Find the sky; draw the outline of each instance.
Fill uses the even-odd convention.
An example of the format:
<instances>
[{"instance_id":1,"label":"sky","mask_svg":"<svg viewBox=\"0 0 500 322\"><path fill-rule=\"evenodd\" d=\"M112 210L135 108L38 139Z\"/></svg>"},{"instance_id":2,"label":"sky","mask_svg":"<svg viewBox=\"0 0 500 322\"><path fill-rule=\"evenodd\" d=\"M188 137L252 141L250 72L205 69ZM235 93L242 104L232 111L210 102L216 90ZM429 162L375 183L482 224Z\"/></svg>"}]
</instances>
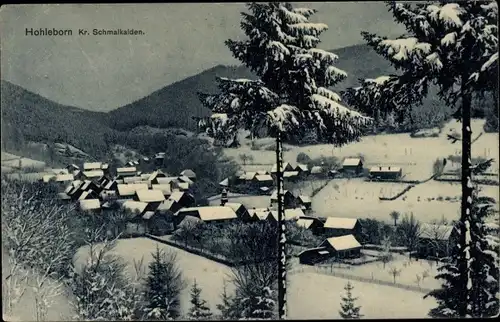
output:
<instances>
[{"instance_id":1,"label":"sky","mask_svg":"<svg viewBox=\"0 0 500 322\"><path fill-rule=\"evenodd\" d=\"M224 45L226 39L245 39L239 26L241 17L240 12L245 10L244 3L169 3L162 4L62 4L9 5L0 7L1 59L1 78L62 104L98 111L108 111L130 103L170 84L201 72L219 64L230 65L239 64ZM394 23L392 17L382 2L316 2L312 3L295 3L295 6L315 8L319 11L310 20L326 23L330 29L322 34L320 48L328 50L364 43L359 32L368 31L391 37L402 34L404 29ZM87 29L91 32L93 28L102 29L131 28L144 31L144 35L121 36L108 36L78 35L78 29ZM26 28L72 29L72 36L26 36Z\"/></svg>"}]
</instances>

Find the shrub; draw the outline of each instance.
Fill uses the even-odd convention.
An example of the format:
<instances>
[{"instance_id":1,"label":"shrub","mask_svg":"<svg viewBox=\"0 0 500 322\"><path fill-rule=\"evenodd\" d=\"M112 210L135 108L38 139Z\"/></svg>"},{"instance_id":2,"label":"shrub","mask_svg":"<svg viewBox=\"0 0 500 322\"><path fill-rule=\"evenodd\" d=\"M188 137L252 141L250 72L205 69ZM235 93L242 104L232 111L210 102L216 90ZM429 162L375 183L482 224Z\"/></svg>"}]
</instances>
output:
<instances>
[{"instance_id":1,"label":"shrub","mask_svg":"<svg viewBox=\"0 0 500 322\"><path fill-rule=\"evenodd\" d=\"M302 152L298 154L296 160L297 163L306 164L307 164L312 161L311 157L307 154L303 152Z\"/></svg>"}]
</instances>

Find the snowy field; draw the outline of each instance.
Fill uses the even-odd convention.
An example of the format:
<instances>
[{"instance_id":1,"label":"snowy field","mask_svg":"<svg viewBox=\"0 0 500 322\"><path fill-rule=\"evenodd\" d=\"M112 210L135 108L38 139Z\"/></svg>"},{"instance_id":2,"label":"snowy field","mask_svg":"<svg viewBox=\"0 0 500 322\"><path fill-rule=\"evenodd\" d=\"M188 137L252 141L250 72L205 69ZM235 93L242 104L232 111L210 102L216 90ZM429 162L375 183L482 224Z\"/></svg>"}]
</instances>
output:
<instances>
[{"instance_id":1,"label":"snowy field","mask_svg":"<svg viewBox=\"0 0 500 322\"><path fill-rule=\"evenodd\" d=\"M186 281L191 284L195 277L202 290L202 297L206 299L213 312L217 312L216 304L220 303L220 294L223 288L224 279L230 273L230 269L226 266L176 248L153 241L146 238L137 238L120 240L113 252L122 257L128 265L129 273L133 273L133 260L140 260L144 255L144 262L150 262L152 253L158 245L162 250L175 252ZM290 283L288 296L289 318L293 319L338 318L338 309L343 288L347 280L313 273L288 274ZM418 293L391 287L353 281L355 295L360 297L359 301L366 318L402 318L425 317L428 311L434 304L433 300L422 300L422 293ZM181 305L184 313L189 308L189 286L181 294ZM88 250L82 248L77 254L77 265L85 259ZM232 292L232 285L228 283L228 292ZM382 300L381 293L388 294ZM399 305L390 305L397 302Z\"/></svg>"},{"instance_id":2,"label":"snowy field","mask_svg":"<svg viewBox=\"0 0 500 322\"><path fill-rule=\"evenodd\" d=\"M202 290L201 298L205 299L213 312L218 312L216 305L220 303L220 295L223 291L224 279L227 279L231 268L200 256L195 255L171 246L156 242L147 238L134 238L132 239L123 239L118 241L115 249L111 252L123 258L127 266L129 274L135 274L134 269L134 260L139 261L144 255L144 262L146 266L152 259L151 253L155 251L157 246L161 249L167 252L171 251L177 254L178 264L182 270L183 275L187 283L187 287L181 292L181 309L183 313L187 313L190 306L190 288L195 278L199 286ZM84 247L77 252L75 257L76 261L76 265L81 265L88 255L88 248ZM228 284L228 292L232 292L231 284Z\"/></svg>"},{"instance_id":3,"label":"snowy field","mask_svg":"<svg viewBox=\"0 0 500 322\"><path fill-rule=\"evenodd\" d=\"M289 275L288 300L288 317L292 319L341 319L339 313L341 298L345 293L344 288L348 280L330 276L312 273L297 273ZM361 314L367 319L386 318L426 318L428 311L436 305L434 298L423 299L423 294L387 286L351 281L353 288L353 296L358 297L357 304L361 306Z\"/></svg>"},{"instance_id":4,"label":"snowy field","mask_svg":"<svg viewBox=\"0 0 500 322\"><path fill-rule=\"evenodd\" d=\"M395 134L368 136L362 138L360 142L351 143L343 147L335 147L326 144L297 147L291 146L290 150L283 153L285 162L295 163L298 154L303 152L314 158L321 156L334 156L340 159L351 156L363 155L365 159L365 167L370 167L376 165L390 165L402 167L406 180L423 180L432 175L432 164L438 158L442 158L452 155L460 154L461 147L458 143L452 144L446 138L446 134L450 133L455 130L460 132L460 123L453 121L445 126L439 137L423 138L412 138L407 134ZM498 134L494 133L485 133L475 142L472 148L473 157L485 157L499 159ZM237 149L225 149L225 154L234 158L237 162L242 163L238 156L242 153L253 156L256 163L267 164L274 164L276 157L274 151L258 150L251 150L249 140L242 140L242 146ZM481 132L484 120L472 120L473 139ZM265 166L249 166L247 171L254 169L261 169L266 170ZM496 162L490 170L498 172L498 162ZM267 143L269 138L262 139Z\"/></svg>"},{"instance_id":5,"label":"snowy field","mask_svg":"<svg viewBox=\"0 0 500 322\"><path fill-rule=\"evenodd\" d=\"M233 203L240 203L244 205L247 209L254 208L265 208L270 207L270 195L255 196L257 195L243 195L233 196L229 195L228 198L228 202ZM209 200L209 204L212 206L220 206L220 195L217 197L211 197Z\"/></svg>"},{"instance_id":6,"label":"snowy field","mask_svg":"<svg viewBox=\"0 0 500 322\"><path fill-rule=\"evenodd\" d=\"M393 254L393 260L386 264L384 269L383 263L379 261L356 266L343 264L339 268L338 264L333 264L333 271L339 273L346 274L390 282L394 281L390 269L395 268L400 271L400 275L396 276L396 283L416 287L421 287L425 289L432 289L440 287L440 282L433 277L437 275L437 266L435 262L421 259L417 261L413 258L410 263L407 255ZM297 264L306 271L312 266L304 265ZM421 279L417 284L417 274Z\"/></svg>"},{"instance_id":7,"label":"snowy field","mask_svg":"<svg viewBox=\"0 0 500 322\"><path fill-rule=\"evenodd\" d=\"M458 219L460 207L460 184L456 183L432 181L416 185L403 196L393 201L380 201L378 196L391 197L402 191L409 184L393 183L367 182L361 179L341 179L333 180L312 199L312 209L319 216L334 216L354 218L371 218L388 222L392 222L389 213L396 210L403 214L413 212L417 219L423 222L440 221L443 217L449 221ZM499 201L498 187L481 185L481 194L492 197Z\"/></svg>"},{"instance_id":8,"label":"snowy field","mask_svg":"<svg viewBox=\"0 0 500 322\"><path fill-rule=\"evenodd\" d=\"M1 152L1 163L2 167L7 167L18 168L19 166L19 161L21 158L21 166L24 168L39 168L43 170L46 165L45 162L35 160L27 158L22 158L16 155L4 152Z\"/></svg>"}]
</instances>

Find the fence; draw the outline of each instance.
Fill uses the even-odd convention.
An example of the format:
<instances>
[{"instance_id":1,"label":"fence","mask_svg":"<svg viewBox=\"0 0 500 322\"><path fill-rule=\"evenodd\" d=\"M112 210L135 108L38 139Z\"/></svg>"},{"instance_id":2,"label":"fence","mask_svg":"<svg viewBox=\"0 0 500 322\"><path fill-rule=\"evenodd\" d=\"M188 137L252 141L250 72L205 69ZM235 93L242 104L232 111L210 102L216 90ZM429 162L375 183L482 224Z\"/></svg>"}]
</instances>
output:
<instances>
[{"instance_id":1,"label":"fence","mask_svg":"<svg viewBox=\"0 0 500 322\"><path fill-rule=\"evenodd\" d=\"M161 243L166 244L170 246L175 247L190 253L207 258L208 259L231 267L236 264L222 256L215 255L205 251L188 246L182 245L176 242L149 234L145 234L145 236L151 239Z\"/></svg>"},{"instance_id":2,"label":"fence","mask_svg":"<svg viewBox=\"0 0 500 322\"><path fill-rule=\"evenodd\" d=\"M333 270L332 266L317 265L315 266L304 266L290 270L288 274L292 275L298 273L302 273L307 272L333 276L345 279L353 280L361 282L393 287L426 294L432 290L416 286L408 285L381 280L373 278L369 278L340 272Z\"/></svg>"}]
</instances>

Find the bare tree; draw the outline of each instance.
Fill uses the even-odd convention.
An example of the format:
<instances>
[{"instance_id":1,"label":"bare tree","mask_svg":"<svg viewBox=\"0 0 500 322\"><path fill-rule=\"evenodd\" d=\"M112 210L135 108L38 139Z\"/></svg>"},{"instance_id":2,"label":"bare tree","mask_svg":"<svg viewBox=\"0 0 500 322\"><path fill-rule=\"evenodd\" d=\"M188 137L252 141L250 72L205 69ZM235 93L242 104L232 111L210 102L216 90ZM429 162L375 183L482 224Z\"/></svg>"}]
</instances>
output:
<instances>
[{"instance_id":1,"label":"bare tree","mask_svg":"<svg viewBox=\"0 0 500 322\"><path fill-rule=\"evenodd\" d=\"M420 287L420 283L422 279L422 278L423 277L418 274L416 274L416 279L415 281L418 287Z\"/></svg>"},{"instance_id":2,"label":"bare tree","mask_svg":"<svg viewBox=\"0 0 500 322\"><path fill-rule=\"evenodd\" d=\"M396 267L392 267L389 269L389 273L393 276L393 283L396 283L396 277L400 275L401 271L401 269L397 269Z\"/></svg>"},{"instance_id":3,"label":"bare tree","mask_svg":"<svg viewBox=\"0 0 500 322\"><path fill-rule=\"evenodd\" d=\"M390 214L390 216L394 221L394 226L397 226L397 220L399 219L400 215L400 213L396 211L392 211Z\"/></svg>"},{"instance_id":4,"label":"bare tree","mask_svg":"<svg viewBox=\"0 0 500 322\"><path fill-rule=\"evenodd\" d=\"M398 233L404 244L407 248L409 252L409 257L411 261L411 253L415 250L418 245L421 232L420 223L416 219L412 212L409 217L406 213L397 229Z\"/></svg>"},{"instance_id":5,"label":"bare tree","mask_svg":"<svg viewBox=\"0 0 500 322\"><path fill-rule=\"evenodd\" d=\"M382 241L382 253L380 258L383 263L383 268L385 269L386 264L390 262L392 260L392 256L391 249L392 244L389 237L386 236Z\"/></svg>"}]
</instances>

